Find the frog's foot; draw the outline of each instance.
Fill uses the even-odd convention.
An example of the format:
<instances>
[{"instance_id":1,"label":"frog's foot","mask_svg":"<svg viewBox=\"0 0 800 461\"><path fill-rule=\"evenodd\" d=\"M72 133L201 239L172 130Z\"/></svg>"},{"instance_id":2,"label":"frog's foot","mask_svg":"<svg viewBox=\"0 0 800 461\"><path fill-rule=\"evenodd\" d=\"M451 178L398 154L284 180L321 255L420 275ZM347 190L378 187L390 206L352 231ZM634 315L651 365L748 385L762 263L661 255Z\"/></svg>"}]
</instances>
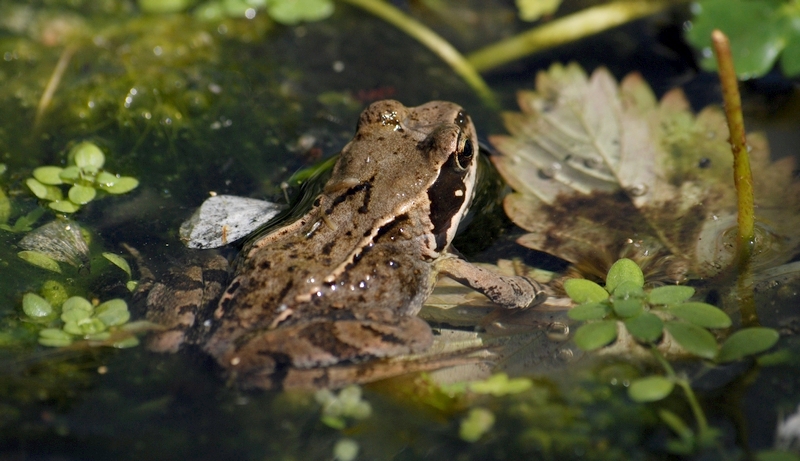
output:
<instances>
[{"instance_id":1,"label":"frog's foot","mask_svg":"<svg viewBox=\"0 0 800 461\"><path fill-rule=\"evenodd\" d=\"M454 256L449 255L435 261L435 267L438 272L444 274L463 284L472 288L488 297L492 302L507 308L525 308L540 304L546 300L548 296L543 286L535 281L523 276L503 276L465 261Z\"/></svg>"},{"instance_id":2,"label":"frog's foot","mask_svg":"<svg viewBox=\"0 0 800 461\"><path fill-rule=\"evenodd\" d=\"M430 347L433 338L429 325L418 317L397 317L388 322L383 319L339 320L333 321L322 319L292 326L256 331L236 340L237 346L212 339L205 348L229 373L246 386L268 388L299 387L327 387L329 384L311 382L320 379L325 380L329 374L324 367L336 367L359 366L369 360L422 352ZM305 375L310 382L301 382Z\"/></svg>"},{"instance_id":3,"label":"frog's foot","mask_svg":"<svg viewBox=\"0 0 800 461\"><path fill-rule=\"evenodd\" d=\"M154 283L152 288L147 295L145 319L160 325L163 329L150 335L147 341L148 349L157 352L176 352L185 344L197 344L206 336L211 326L202 325L209 316L215 300L219 298L226 284L228 276L228 264L225 258L216 254L206 256L184 266L171 268L166 275Z\"/></svg>"}]
</instances>

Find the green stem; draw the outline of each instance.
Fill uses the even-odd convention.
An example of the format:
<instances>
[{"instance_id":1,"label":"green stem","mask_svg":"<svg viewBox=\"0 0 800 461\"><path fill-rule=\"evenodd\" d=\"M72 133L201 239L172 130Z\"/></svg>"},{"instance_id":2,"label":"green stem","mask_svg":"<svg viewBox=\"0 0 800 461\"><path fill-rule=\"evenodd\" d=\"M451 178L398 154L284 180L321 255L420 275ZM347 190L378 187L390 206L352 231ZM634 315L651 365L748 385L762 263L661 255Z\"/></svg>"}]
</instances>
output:
<instances>
[{"instance_id":1,"label":"green stem","mask_svg":"<svg viewBox=\"0 0 800 461\"><path fill-rule=\"evenodd\" d=\"M718 65L718 72L721 84L726 115L730 136L729 140L734 162L734 182L737 193L738 228L737 249L738 262L740 310L743 326L753 326L759 324L752 290L750 261L752 256L755 240L754 192L739 90L728 38L720 30L713 30L712 41Z\"/></svg>"},{"instance_id":2,"label":"green stem","mask_svg":"<svg viewBox=\"0 0 800 461\"><path fill-rule=\"evenodd\" d=\"M340 0L346 3L356 6L372 14L393 25L421 43L435 53L472 87L486 105L494 109L500 108L496 97L477 71L467 60L463 55L448 42L423 24L408 16L398 9L383 0Z\"/></svg>"},{"instance_id":3,"label":"green stem","mask_svg":"<svg viewBox=\"0 0 800 461\"><path fill-rule=\"evenodd\" d=\"M622 24L660 11L673 4L686 2L682 0L678 2L656 1L624 1L588 8L480 49L468 55L467 58L477 71L483 72L531 54L566 43L571 42Z\"/></svg>"},{"instance_id":4,"label":"green stem","mask_svg":"<svg viewBox=\"0 0 800 461\"><path fill-rule=\"evenodd\" d=\"M698 434L704 434L708 429L708 423L703 411L688 381L684 378L678 376L671 365L655 347L650 348L653 355L666 372L668 377L674 381L684 392L698 426Z\"/></svg>"},{"instance_id":5,"label":"green stem","mask_svg":"<svg viewBox=\"0 0 800 461\"><path fill-rule=\"evenodd\" d=\"M729 139L734 160L734 181L738 198L738 248L740 268L747 265L751 256L754 243L754 197L752 179L739 90L728 39L721 31L715 29L712 33L712 40L718 65L718 70L730 135Z\"/></svg>"}]
</instances>

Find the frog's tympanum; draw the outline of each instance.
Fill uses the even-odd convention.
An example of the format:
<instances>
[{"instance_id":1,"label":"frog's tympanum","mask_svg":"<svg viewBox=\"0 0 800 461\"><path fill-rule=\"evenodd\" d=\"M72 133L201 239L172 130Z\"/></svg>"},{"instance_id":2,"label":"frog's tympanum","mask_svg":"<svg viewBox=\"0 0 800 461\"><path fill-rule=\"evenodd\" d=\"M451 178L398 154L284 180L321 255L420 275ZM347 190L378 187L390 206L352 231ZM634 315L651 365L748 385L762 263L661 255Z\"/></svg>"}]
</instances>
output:
<instances>
[{"instance_id":1,"label":"frog's tympanum","mask_svg":"<svg viewBox=\"0 0 800 461\"><path fill-rule=\"evenodd\" d=\"M349 381L366 381L371 377L364 366L378 359L425 351L432 343L432 332L427 323L415 316L434 287L438 274L444 274L483 293L495 303L510 308L525 308L544 300L542 287L527 278L502 276L470 264L447 251L459 224L469 207L475 187L478 147L475 129L467 113L454 103L435 101L411 109L388 99L373 104L361 114L355 136L342 152L331 177L307 214L245 245L238 260L232 280L214 309L205 315L179 298L147 315L170 329L157 335L150 344L159 350L176 350L182 341L197 344L244 386L268 388L341 386ZM207 275L198 271L171 274L201 298L212 298L225 286L219 283L220 264ZM165 299L163 282L150 293L149 304ZM203 278L212 280L211 289L201 283Z\"/></svg>"}]
</instances>

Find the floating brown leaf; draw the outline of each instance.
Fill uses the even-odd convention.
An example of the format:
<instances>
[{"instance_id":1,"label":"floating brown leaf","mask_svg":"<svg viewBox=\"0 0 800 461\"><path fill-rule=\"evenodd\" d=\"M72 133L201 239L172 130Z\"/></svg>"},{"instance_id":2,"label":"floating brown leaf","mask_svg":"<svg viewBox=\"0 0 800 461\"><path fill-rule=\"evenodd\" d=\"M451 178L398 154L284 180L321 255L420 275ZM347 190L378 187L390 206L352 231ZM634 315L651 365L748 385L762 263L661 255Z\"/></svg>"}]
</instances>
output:
<instances>
[{"instance_id":1,"label":"floating brown leaf","mask_svg":"<svg viewBox=\"0 0 800 461\"><path fill-rule=\"evenodd\" d=\"M517 98L522 112L504 114L509 135L489 138L502 155L493 157L494 164L515 191L504 202L506 212L516 224L530 232L517 240L524 246L550 253L573 263L586 272L602 276L614 260L627 256L640 263L648 277L677 280L714 276L730 265L734 255L736 203L727 126L722 112L716 107L706 108L695 116L681 90L672 90L659 101L639 74L630 74L618 85L607 69L597 69L589 78L577 64L556 65L536 77L537 90L521 92ZM748 136L756 197L758 232L756 267L773 266L790 260L800 244L800 183L792 179L793 158L786 158L771 163L766 139L756 133Z\"/></svg>"}]
</instances>

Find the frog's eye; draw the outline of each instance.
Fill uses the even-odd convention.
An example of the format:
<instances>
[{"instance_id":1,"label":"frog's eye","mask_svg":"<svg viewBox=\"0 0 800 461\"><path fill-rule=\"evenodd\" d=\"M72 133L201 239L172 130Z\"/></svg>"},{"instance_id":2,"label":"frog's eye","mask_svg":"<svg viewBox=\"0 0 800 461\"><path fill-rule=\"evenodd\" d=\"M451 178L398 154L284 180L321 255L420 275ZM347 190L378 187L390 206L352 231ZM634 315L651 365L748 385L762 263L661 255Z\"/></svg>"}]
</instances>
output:
<instances>
[{"instance_id":1,"label":"frog's eye","mask_svg":"<svg viewBox=\"0 0 800 461\"><path fill-rule=\"evenodd\" d=\"M474 151L473 144L471 140L467 139L461 151L457 152L455 157L459 168L463 169L467 169L474 155Z\"/></svg>"}]
</instances>

